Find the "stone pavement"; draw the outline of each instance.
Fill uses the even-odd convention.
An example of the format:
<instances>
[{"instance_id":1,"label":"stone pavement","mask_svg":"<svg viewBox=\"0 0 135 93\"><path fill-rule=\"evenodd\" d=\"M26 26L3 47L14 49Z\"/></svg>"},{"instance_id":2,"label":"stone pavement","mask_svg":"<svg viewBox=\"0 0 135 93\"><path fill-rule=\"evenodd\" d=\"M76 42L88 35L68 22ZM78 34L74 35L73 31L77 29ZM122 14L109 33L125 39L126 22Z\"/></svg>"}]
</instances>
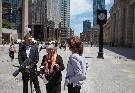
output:
<instances>
[{"instance_id":1,"label":"stone pavement","mask_svg":"<svg viewBox=\"0 0 135 93\"><path fill-rule=\"evenodd\" d=\"M98 48L96 47L85 47L83 56L86 57L87 60L89 64L89 67L87 73L87 79L83 85L81 91L81 93L134 93L135 89L135 60L130 59L118 53L114 52L109 49L104 49L104 59L97 59ZM21 74L15 78L11 74L17 69L12 66L13 64L17 65L17 52L15 55L15 60L12 62L10 62L10 58L8 56L8 50L7 52L8 47L5 47L4 50L0 51L0 82L0 88L1 92L0 93L22 93L22 87ZM71 53L68 49L66 51L58 49L58 54L60 54L63 58L63 59L65 66L66 67L68 59L68 58ZM64 84L64 80L66 72L66 69L63 71L62 92L60 93L67 93L67 87L65 91L63 88ZM39 78L41 89L42 93L46 93L45 90L45 86L41 79ZM43 50L40 53L40 60L38 66L40 65L42 58L43 55L47 53L45 52L47 51ZM127 51L124 53L128 52L130 55L130 48L129 51ZM131 55L135 55L135 52L134 54ZM3 63L2 61L3 59Z\"/></svg>"}]
</instances>

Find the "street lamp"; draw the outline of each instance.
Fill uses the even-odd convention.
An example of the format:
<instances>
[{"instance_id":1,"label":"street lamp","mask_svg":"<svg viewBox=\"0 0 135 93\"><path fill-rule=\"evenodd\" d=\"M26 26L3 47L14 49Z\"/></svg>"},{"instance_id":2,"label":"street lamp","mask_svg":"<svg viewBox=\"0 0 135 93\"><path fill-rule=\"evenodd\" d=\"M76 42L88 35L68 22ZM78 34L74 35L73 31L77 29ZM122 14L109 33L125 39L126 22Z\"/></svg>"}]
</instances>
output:
<instances>
[{"instance_id":1,"label":"street lamp","mask_svg":"<svg viewBox=\"0 0 135 93\"><path fill-rule=\"evenodd\" d=\"M98 23L100 27L99 38L99 50L97 58L103 58L101 59L105 58L103 56L103 25L106 23L107 19L107 10L102 8L102 5L100 9L97 9L96 14L97 12L97 25Z\"/></svg>"}]
</instances>

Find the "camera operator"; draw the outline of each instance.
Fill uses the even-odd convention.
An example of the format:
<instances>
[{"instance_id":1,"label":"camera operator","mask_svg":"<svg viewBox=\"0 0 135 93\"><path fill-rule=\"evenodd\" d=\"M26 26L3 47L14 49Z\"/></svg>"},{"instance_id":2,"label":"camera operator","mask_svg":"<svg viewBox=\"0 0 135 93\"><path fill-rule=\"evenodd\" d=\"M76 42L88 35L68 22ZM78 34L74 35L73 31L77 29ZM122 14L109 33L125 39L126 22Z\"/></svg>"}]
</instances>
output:
<instances>
[{"instance_id":1,"label":"camera operator","mask_svg":"<svg viewBox=\"0 0 135 93\"><path fill-rule=\"evenodd\" d=\"M28 83L29 79L31 79L34 85L34 86L36 93L41 93L39 84L38 77L36 73L37 65L36 65L38 62L39 58L39 54L38 49L35 44L32 43L32 36L28 34L26 34L26 36L24 38L25 41L19 44L19 49L18 56L19 64L23 64L21 63L24 62L27 58L31 58L32 62L29 66L26 66L26 69L23 71L22 71L23 87L23 93L28 93Z\"/></svg>"}]
</instances>

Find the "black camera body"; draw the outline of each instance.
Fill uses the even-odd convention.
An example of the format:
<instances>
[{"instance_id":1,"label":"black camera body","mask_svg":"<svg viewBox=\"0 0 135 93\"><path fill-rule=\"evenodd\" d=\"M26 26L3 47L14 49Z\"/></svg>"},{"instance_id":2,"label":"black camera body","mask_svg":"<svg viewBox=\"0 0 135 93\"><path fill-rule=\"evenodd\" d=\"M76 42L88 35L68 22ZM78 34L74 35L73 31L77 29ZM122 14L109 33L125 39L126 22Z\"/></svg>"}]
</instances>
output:
<instances>
[{"instance_id":1,"label":"black camera body","mask_svg":"<svg viewBox=\"0 0 135 93\"><path fill-rule=\"evenodd\" d=\"M29 66L32 62L33 61L29 58L27 58L19 67L18 65L18 70L16 70L13 74L14 78L15 77L27 67L25 66Z\"/></svg>"}]
</instances>

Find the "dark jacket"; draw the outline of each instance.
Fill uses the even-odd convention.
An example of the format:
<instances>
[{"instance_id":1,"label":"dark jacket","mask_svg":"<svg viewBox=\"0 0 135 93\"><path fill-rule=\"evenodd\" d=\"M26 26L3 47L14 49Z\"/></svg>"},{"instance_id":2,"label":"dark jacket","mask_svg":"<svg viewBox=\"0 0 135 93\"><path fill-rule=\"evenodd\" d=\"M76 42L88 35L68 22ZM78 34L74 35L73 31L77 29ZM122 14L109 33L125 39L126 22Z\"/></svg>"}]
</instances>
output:
<instances>
[{"instance_id":1,"label":"dark jacket","mask_svg":"<svg viewBox=\"0 0 135 93\"><path fill-rule=\"evenodd\" d=\"M65 69L62 58L60 55L57 55L56 62L59 66L59 70L56 68L54 66L53 71L51 74L52 75L47 76L49 77L49 83L54 84L54 85L60 83L61 83L62 79L62 75L61 71ZM41 66L46 66L44 65L45 61L46 55L44 55L42 61Z\"/></svg>"},{"instance_id":2,"label":"dark jacket","mask_svg":"<svg viewBox=\"0 0 135 93\"><path fill-rule=\"evenodd\" d=\"M27 58L26 50L26 46L27 46L25 42L19 44L19 49L18 56L19 64L23 64L21 63L24 62ZM38 48L37 49L36 45L32 44L29 46L31 47L29 57L30 58L32 59L32 65L36 65L39 59L39 55Z\"/></svg>"}]
</instances>

